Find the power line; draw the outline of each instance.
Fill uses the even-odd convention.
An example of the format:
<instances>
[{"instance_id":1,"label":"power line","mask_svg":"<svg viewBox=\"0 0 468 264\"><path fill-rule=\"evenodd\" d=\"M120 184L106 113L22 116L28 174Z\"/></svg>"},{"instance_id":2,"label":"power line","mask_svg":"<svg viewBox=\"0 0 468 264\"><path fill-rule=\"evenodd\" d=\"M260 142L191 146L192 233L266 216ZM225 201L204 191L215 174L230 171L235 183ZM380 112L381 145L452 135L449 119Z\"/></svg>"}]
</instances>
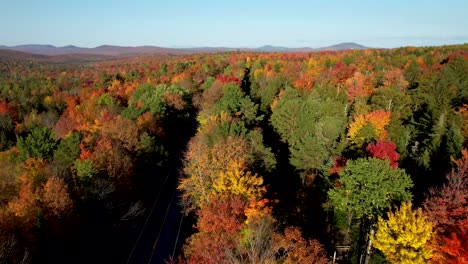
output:
<instances>
[{"instance_id":1,"label":"power line","mask_svg":"<svg viewBox=\"0 0 468 264\"><path fill-rule=\"evenodd\" d=\"M139 242L144 231L146 227L150 217L152 214L159 199L164 186L166 185L167 181L172 169L170 169L160 189L157 197L154 202L149 214L148 215L143 226L137 239L133 247L130 255L127 260L127 264L129 264L137 245Z\"/></svg>"},{"instance_id":2,"label":"power line","mask_svg":"<svg viewBox=\"0 0 468 264\"><path fill-rule=\"evenodd\" d=\"M173 202L175 194L176 194L176 190L174 190L170 201L169 204L166 209L166 213L163 221L160 228L157 236L154 243L153 244L151 255L150 259L149 259L148 263L151 263L152 258L154 254L154 250L155 250L159 241L159 238L166 222L167 217L169 213L170 208Z\"/></svg>"},{"instance_id":3,"label":"power line","mask_svg":"<svg viewBox=\"0 0 468 264\"><path fill-rule=\"evenodd\" d=\"M182 224L183 222L184 216L185 215L181 214L181 219L179 225L177 234L176 239L174 246L172 255L172 259L174 259L174 257L177 246L180 233ZM182 211L185 211L185 207L184 205L184 210Z\"/></svg>"}]
</instances>

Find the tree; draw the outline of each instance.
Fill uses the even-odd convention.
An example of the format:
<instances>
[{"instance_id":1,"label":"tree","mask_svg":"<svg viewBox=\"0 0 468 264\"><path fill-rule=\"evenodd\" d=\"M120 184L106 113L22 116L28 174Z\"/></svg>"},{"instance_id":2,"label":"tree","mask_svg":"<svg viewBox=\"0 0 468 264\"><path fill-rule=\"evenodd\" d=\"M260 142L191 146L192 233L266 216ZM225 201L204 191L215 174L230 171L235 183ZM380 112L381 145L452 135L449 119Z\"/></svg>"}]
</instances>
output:
<instances>
[{"instance_id":1,"label":"tree","mask_svg":"<svg viewBox=\"0 0 468 264\"><path fill-rule=\"evenodd\" d=\"M74 160L79 157L80 151L79 145L80 143L80 138L78 133L72 133L61 140L55 152L54 153L54 160L59 162L65 166L69 166L73 164Z\"/></svg>"},{"instance_id":2,"label":"tree","mask_svg":"<svg viewBox=\"0 0 468 264\"><path fill-rule=\"evenodd\" d=\"M343 136L346 124L345 104L337 100L320 98L317 94L312 94L308 96L301 96L298 92L288 88L281 96L279 101L272 110L271 123L280 136L282 141L288 143L291 152L290 163L300 170L304 171L313 177L320 171L324 171L333 165L333 157L341 152L343 145Z\"/></svg>"},{"instance_id":3,"label":"tree","mask_svg":"<svg viewBox=\"0 0 468 264\"><path fill-rule=\"evenodd\" d=\"M385 220L381 217L378 218L377 231L371 238L375 248L381 250L385 255L387 259L392 263L410 264L427 263L431 256L431 250L428 243L433 234L432 230L433 226L420 208L413 210L411 202L404 202L401 207L394 212L387 212L388 220Z\"/></svg>"},{"instance_id":4,"label":"tree","mask_svg":"<svg viewBox=\"0 0 468 264\"><path fill-rule=\"evenodd\" d=\"M245 156L248 146L244 139L237 137L229 137L210 148L196 136L189 143L188 149L185 156L185 163L184 170L186 177L180 180L178 188L183 192L182 196L186 203L193 209L199 207L209 200L209 195L213 190L213 185L220 175L221 172L225 171L229 164L238 162L247 167L249 163Z\"/></svg>"},{"instance_id":5,"label":"tree","mask_svg":"<svg viewBox=\"0 0 468 264\"><path fill-rule=\"evenodd\" d=\"M341 171L336 187L328 191L329 198L335 209L354 212L356 218L360 218L364 216L371 218L381 213L390 207L393 202L411 200L411 194L409 190L413 185L411 180L404 170L392 168L388 162L374 158L366 159L361 158L356 160L349 160L346 165Z\"/></svg>"},{"instance_id":6,"label":"tree","mask_svg":"<svg viewBox=\"0 0 468 264\"><path fill-rule=\"evenodd\" d=\"M468 233L468 151L463 149L461 158L455 162L456 167L447 175L447 182L440 188L436 188L430 189L428 198L424 201L423 205L428 217L434 224L436 234L431 242L431 246L434 250L434 256L432 260L433 263L464 263L468 262L468 245L467 241Z\"/></svg>"},{"instance_id":7,"label":"tree","mask_svg":"<svg viewBox=\"0 0 468 264\"><path fill-rule=\"evenodd\" d=\"M225 263L226 252L233 249L240 238L240 233L245 219L244 212L245 203L238 197L234 197L226 199L222 199L212 196L207 204L197 212L198 218L196 226L198 232L191 236L184 247L184 252L187 258L195 263Z\"/></svg>"},{"instance_id":8,"label":"tree","mask_svg":"<svg viewBox=\"0 0 468 264\"><path fill-rule=\"evenodd\" d=\"M326 252L322 245L316 240L312 239L307 240L302 237L301 230L296 227L288 227L281 233L274 233L272 236L272 248L282 256L281 258L284 259L284 264L303 263L307 263L324 264L329 263L327 257Z\"/></svg>"},{"instance_id":9,"label":"tree","mask_svg":"<svg viewBox=\"0 0 468 264\"><path fill-rule=\"evenodd\" d=\"M52 214L59 217L64 215L71 210L73 206L73 202L69 196L68 188L63 180L64 179L53 177L49 178L44 187L44 192L42 200L46 208L50 210Z\"/></svg>"},{"instance_id":10,"label":"tree","mask_svg":"<svg viewBox=\"0 0 468 264\"><path fill-rule=\"evenodd\" d=\"M35 128L24 138L18 138L17 146L20 151L22 160L24 160L28 157L33 157L46 159L50 158L53 154L57 144L56 138L52 131L46 128Z\"/></svg>"},{"instance_id":11,"label":"tree","mask_svg":"<svg viewBox=\"0 0 468 264\"><path fill-rule=\"evenodd\" d=\"M328 191L328 195L330 203L339 214L345 214L347 219L347 228L344 239L346 244L350 243L350 235L352 220L355 218L359 219L365 217L372 219L390 207L394 202L410 200L412 195L409 190L413 185L409 176L401 168L393 169L388 162L374 158L366 159L349 160L345 167L341 170L335 187Z\"/></svg>"},{"instance_id":12,"label":"tree","mask_svg":"<svg viewBox=\"0 0 468 264\"><path fill-rule=\"evenodd\" d=\"M258 105L253 102L252 101L249 96L244 93L239 86L231 83L224 86L224 93L222 97L214 104L213 111L214 114L218 115L222 112L228 113L229 115L239 117L243 121L244 121L248 124L252 124L257 121L261 120L263 116L257 114L258 110Z\"/></svg>"},{"instance_id":13,"label":"tree","mask_svg":"<svg viewBox=\"0 0 468 264\"><path fill-rule=\"evenodd\" d=\"M366 97L372 94L373 90L367 77L357 70L352 77L346 80L345 85L347 89L346 92L349 101L353 102L357 97Z\"/></svg>"},{"instance_id":14,"label":"tree","mask_svg":"<svg viewBox=\"0 0 468 264\"><path fill-rule=\"evenodd\" d=\"M231 160L227 165L226 170L221 171L213 183L213 191L216 197L232 197L236 196L241 198L244 201L252 201L260 199L266 191L266 189L263 185L263 178L256 175L252 175L251 171L246 171L245 165L241 161Z\"/></svg>"},{"instance_id":15,"label":"tree","mask_svg":"<svg viewBox=\"0 0 468 264\"><path fill-rule=\"evenodd\" d=\"M378 141L374 143L370 143L366 148L367 151L371 157L374 157L379 159L386 160L389 162L392 167L396 168L398 167L398 163L399 155L396 151L396 145L389 141L384 141L378 140Z\"/></svg>"},{"instance_id":16,"label":"tree","mask_svg":"<svg viewBox=\"0 0 468 264\"><path fill-rule=\"evenodd\" d=\"M378 110L365 114L360 114L355 117L353 122L349 126L348 135L350 142L358 145L362 145L363 143L378 139L382 140L386 139L387 135L385 128L391 121L391 113L382 110Z\"/></svg>"}]
</instances>

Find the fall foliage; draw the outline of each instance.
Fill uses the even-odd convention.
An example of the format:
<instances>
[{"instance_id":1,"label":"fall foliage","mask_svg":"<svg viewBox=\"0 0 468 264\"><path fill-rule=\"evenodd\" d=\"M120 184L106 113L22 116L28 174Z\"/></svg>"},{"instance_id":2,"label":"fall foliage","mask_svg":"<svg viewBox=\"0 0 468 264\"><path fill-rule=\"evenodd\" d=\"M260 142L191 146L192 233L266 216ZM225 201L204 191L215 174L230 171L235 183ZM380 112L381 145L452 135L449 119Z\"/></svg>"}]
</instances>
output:
<instances>
[{"instance_id":1,"label":"fall foliage","mask_svg":"<svg viewBox=\"0 0 468 264\"><path fill-rule=\"evenodd\" d=\"M82 264L90 261L120 263L135 249L130 262L149 262L153 240L146 232L162 228L161 223L178 222L172 212L181 209L185 216L174 252L185 263L329 263L334 254L337 262L384 261L396 262L411 259L412 263L463 263L467 261L468 210L467 171L467 115L468 95L467 90L468 46L464 44L435 47L299 52L258 52L247 50L185 54L159 54L68 63L15 59L2 60L0 64L0 243L0 262L15 263L32 257L33 262L56 263L71 258ZM171 239L161 235L158 243L176 244L162 240ZM410 200L425 210L411 208ZM388 210L402 204L394 213Z\"/></svg>"},{"instance_id":2,"label":"fall foliage","mask_svg":"<svg viewBox=\"0 0 468 264\"><path fill-rule=\"evenodd\" d=\"M433 234L432 230L433 226L420 208L413 211L411 202L405 202L394 212L388 212L388 220L379 217L377 225L377 230L375 234L371 239L375 247L383 252L388 260L392 263L427 263L431 256L431 250L427 245Z\"/></svg>"}]
</instances>

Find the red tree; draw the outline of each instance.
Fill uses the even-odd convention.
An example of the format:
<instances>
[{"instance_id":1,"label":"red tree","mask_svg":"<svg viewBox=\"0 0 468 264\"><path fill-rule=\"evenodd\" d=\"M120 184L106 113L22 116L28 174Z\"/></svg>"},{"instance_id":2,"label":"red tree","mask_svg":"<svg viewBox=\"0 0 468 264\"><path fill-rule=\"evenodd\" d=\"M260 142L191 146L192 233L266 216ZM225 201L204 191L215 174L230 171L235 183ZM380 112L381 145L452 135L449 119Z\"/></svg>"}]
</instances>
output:
<instances>
[{"instance_id":1,"label":"red tree","mask_svg":"<svg viewBox=\"0 0 468 264\"><path fill-rule=\"evenodd\" d=\"M384 160L387 160L393 168L397 168L398 166L398 162L397 162L400 156L399 155L396 151L396 145L393 143L389 141L385 141L377 140L377 142L375 143L370 143L367 147L366 149L370 156L373 157Z\"/></svg>"},{"instance_id":2,"label":"red tree","mask_svg":"<svg viewBox=\"0 0 468 264\"><path fill-rule=\"evenodd\" d=\"M432 242L432 246L434 249L433 263L468 263L468 245L467 241L468 233L468 150L463 150L463 157L456 162L457 168L453 169L451 173L447 175L447 183L441 188L431 189L429 198L423 204L429 218L435 225L436 234Z\"/></svg>"},{"instance_id":3,"label":"red tree","mask_svg":"<svg viewBox=\"0 0 468 264\"><path fill-rule=\"evenodd\" d=\"M244 212L245 205L238 196L231 199L225 200L216 199L212 197L209 203L197 212L199 218L196 227L199 232L190 237L184 251L188 258L189 262L200 263L223 263L227 249L234 248L238 240L245 219Z\"/></svg>"}]
</instances>

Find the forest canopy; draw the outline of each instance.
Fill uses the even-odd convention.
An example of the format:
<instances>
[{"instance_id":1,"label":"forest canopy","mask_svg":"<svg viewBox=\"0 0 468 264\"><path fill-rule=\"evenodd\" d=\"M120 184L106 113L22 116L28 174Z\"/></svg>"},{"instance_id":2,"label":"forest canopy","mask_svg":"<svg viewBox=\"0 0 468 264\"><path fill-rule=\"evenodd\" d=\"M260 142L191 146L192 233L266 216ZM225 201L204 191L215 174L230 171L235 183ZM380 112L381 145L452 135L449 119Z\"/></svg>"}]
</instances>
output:
<instances>
[{"instance_id":1,"label":"forest canopy","mask_svg":"<svg viewBox=\"0 0 468 264\"><path fill-rule=\"evenodd\" d=\"M330 263L334 258L341 263L463 263L468 260L468 49L466 44L452 46L286 53L239 51L177 55L152 55L97 62L64 63L0 60L0 262L12 263L35 262L58 263L71 258L75 262L118 263L137 252L143 262L151 260L153 239L139 242L150 246L136 246L149 218L151 224L164 223L170 209L154 209L162 215L151 216L159 196L175 204L184 215L183 241L175 245L176 256L163 256L171 263Z\"/></svg>"}]
</instances>

